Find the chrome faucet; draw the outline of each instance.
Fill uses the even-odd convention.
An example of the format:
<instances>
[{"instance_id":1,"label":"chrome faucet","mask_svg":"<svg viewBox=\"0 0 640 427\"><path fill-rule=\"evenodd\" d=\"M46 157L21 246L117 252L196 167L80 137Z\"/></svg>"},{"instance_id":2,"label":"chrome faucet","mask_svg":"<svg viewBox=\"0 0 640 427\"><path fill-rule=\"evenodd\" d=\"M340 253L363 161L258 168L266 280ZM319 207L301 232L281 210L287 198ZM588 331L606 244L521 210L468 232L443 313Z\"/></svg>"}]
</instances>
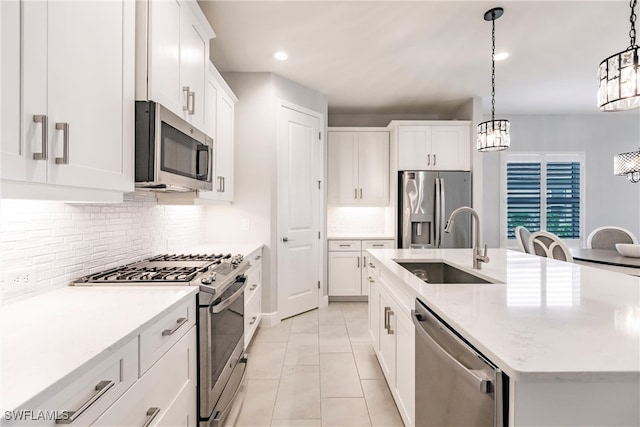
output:
<instances>
[{"instance_id":1,"label":"chrome faucet","mask_svg":"<svg viewBox=\"0 0 640 427\"><path fill-rule=\"evenodd\" d=\"M481 254L480 243L479 244L480 236L480 224L479 217L476 211L469 207L464 206L456 209L452 212L445 226L444 232L449 233L454 223L454 218L458 213L466 211L470 212L475 222L475 232L473 258L473 269L481 269L481 263L487 263L491 260L487 255L487 244L484 248L484 253Z\"/></svg>"}]
</instances>

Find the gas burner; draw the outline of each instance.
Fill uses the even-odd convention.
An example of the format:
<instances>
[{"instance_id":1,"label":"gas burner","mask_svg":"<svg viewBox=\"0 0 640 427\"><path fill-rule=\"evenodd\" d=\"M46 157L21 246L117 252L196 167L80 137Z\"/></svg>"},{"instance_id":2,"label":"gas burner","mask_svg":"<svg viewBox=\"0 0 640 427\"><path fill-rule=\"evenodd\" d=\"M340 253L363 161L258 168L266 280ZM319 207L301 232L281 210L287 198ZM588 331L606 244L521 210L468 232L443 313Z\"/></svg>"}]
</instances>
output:
<instances>
[{"instance_id":1,"label":"gas burner","mask_svg":"<svg viewBox=\"0 0 640 427\"><path fill-rule=\"evenodd\" d=\"M219 261L225 259L231 258L231 254L225 254L227 255L219 254L163 254L148 259L145 261Z\"/></svg>"}]
</instances>

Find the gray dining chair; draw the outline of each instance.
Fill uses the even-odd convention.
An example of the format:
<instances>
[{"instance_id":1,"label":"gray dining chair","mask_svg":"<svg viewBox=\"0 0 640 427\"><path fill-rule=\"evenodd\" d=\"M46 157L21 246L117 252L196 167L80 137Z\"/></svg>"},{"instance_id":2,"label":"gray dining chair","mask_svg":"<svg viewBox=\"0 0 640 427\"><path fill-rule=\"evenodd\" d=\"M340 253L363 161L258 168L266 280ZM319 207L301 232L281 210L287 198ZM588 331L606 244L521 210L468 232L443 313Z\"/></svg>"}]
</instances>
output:
<instances>
[{"instance_id":1,"label":"gray dining chair","mask_svg":"<svg viewBox=\"0 0 640 427\"><path fill-rule=\"evenodd\" d=\"M528 242L529 253L548 258L569 262L573 262L573 258L567 245L557 236L555 234L544 231L539 231L530 234Z\"/></svg>"},{"instance_id":2,"label":"gray dining chair","mask_svg":"<svg viewBox=\"0 0 640 427\"><path fill-rule=\"evenodd\" d=\"M528 246L529 237L531 233L525 226L519 226L514 229L516 239L521 251L526 253L530 253Z\"/></svg>"},{"instance_id":3,"label":"gray dining chair","mask_svg":"<svg viewBox=\"0 0 640 427\"><path fill-rule=\"evenodd\" d=\"M616 250L615 244L619 243L624 243L637 244L638 240L632 232L623 228L614 226L606 226L597 228L590 233L587 239L587 247L593 249L609 249Z\"/></svg>"}]
</instances>

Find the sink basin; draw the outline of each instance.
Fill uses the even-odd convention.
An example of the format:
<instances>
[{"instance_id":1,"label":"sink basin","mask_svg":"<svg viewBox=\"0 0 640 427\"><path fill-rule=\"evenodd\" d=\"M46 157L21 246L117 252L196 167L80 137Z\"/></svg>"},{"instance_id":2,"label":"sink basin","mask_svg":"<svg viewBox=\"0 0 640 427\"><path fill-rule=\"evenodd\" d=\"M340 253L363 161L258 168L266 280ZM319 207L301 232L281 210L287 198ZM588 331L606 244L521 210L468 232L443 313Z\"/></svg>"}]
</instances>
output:
<instances>
[{"instance_id":1,"label":"sink basin","mask_svg":"<svg viewBox=\"0 0 640 427\"><path fill-rule=\"evenodd\" d=\"M493 283L442 262L397 262L398 264L426 282L442 284L451 283Z\"/></svg>"}]
</instances>

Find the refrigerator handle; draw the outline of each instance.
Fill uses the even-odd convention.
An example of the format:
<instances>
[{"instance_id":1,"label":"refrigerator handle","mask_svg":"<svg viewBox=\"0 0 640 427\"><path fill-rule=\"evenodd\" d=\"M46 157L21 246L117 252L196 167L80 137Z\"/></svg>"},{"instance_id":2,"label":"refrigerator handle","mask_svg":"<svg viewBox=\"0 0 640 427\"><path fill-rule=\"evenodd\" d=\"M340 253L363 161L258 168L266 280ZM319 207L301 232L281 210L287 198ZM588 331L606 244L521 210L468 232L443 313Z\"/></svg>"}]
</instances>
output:
<instances>
[{"instance_id":1,"label":"refrigerator handle","mask_svg":"<svg viewBox=\"0 0 640 427\"><path fill-rule=\"evenodd\" d=\"M433 241L433 247L438 248L440 244L441 234L442 230L440 214L441 212L440 206L441 200L440 195L441 197L440 190L440 179L436 177L435 182L435 226L433 227L435 230L435 238Z\"/></svg>"},{"instance_id":2,"label":"refrigerator handle","mask_svg":"<svg viewBox=\"0 0 640 427\"><path fill-rule=\"evenodd\" d=\"M441 222L444 226L447 220L445 217L445 186L444 179L440 177L440 191L441 195L440 196ZM440 234L440 240L438 243L438 247L440 247L442 242L442 231Z\"/></svg>"}]
</instances>

